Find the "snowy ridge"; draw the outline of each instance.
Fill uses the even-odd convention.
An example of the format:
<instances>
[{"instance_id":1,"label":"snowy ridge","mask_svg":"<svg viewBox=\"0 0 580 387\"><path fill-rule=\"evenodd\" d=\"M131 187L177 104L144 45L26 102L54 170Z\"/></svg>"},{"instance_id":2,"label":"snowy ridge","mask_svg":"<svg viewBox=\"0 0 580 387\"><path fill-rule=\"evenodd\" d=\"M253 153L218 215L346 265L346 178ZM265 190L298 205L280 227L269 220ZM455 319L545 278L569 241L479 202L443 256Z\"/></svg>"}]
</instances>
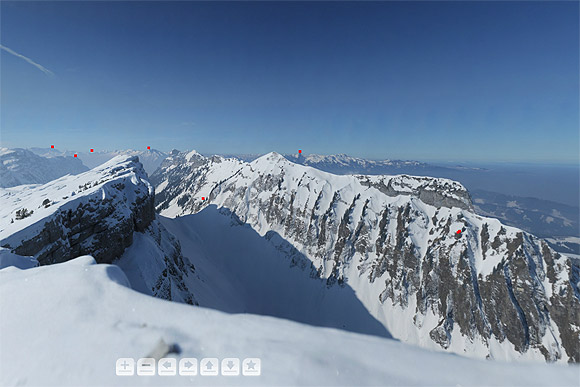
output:
<instances>
[{"instance_id":1,"label":"snowy ridge","mask_svg":"<svg viewBox=\"0 0 580 387\"><path fill-rule=\"evenodd\" d=\"M495 219L482 217L473 213L469 194L460 184L446 179L403 176L339 176L292 163L276 153L270 153L249 163L234 159L213 158L174 152L152 177L152 184L163 188L156 198L156 208L163 216L174 217L197 213L210 206L229 209L243 223L247 223L263 237L276 232L281 238L273 238L270 243L287 243L309 260L319 277L325 279L327 286L351 286L371 314L384 325L395 338L430 348L455 352L480 358L579 361L578 346L580 323L576 312L580 307L578 281L580 270L569 258L554 252L545 242L516 228L505 226Z\"/></svg>"},{"instance_id":2,"label":"snowy ridge","mask_svg":"<svg viewBox=\"0 0 580 387\"><path fill-rule=\"evenodd\" d=\"M33 256L43 265L67 261L81 255L92 255L100 263L116 262L125 269L131 282L138 291L161 298L192 304L197 303L191 289L198 279L194 273L194 267L182 256L178 241L156 220L153 206L154 188L147 180L147 176L137 156L118 156L92 170L75 176L66 176L44 185L15 187L0 190L0 245L18 254Z\"/></svg>"},{"instance_id":3,"label":"snowy ridge","mask_svg":"<svg viewBox=\"0 0 580 387\"><path fill-rule=\"evenodd\" d=\"M578 366L569 366L526 364L510 364L477 360L427 351L392 340L305 325L269 317L242 314L230 315L208 309L167 302L140 294L128 288L129 283L123 272L115 265L95 265L95 260L87 255L61 264L23 270L8 268L0 269L0 299L2 310L0 318L0 385L84 386L123 385L228 385L232 383L239 385L469 385L482 383L489 386L574 385L578 383ZM116 377L114 369L118 357L145 358L155 351L158 357L219 357L258 357L262 359L262 375L258 377L228 377L140 376ZM14 354L21 353L24 342L27 350L26 362ZM178 346L180 354L167 353L169 345ZM100 353L95 357L95 347Z\"/></svg>"},{"instance_id":4,"label":"snowy ridge","mask_svg":"<svg viewBox=\"0 0 580 387\"><path fill-rule=\"evenodd\" d=\"M69 254L63 254L63 249L76 256L79 251L71 252L75 240L64 238L59 241L54 240L55 234L70 235L72 226L79 225L79 233L88 229L80 224L80 219L72 220L73 211L86 222L88 213L92 213L95 218L106 217L106 223L99 226L106 235L112 235L111 230L118 226L132 226L134 212L144 212L145 218L135 224L141 230L147 227L152 219L153 211L147 209L147 202L152 203L154 190L146 179L146 175L136 157L119 156L92 170L75 176L66 176L44 185L34 186L22 186L0 190L0 239L3 246L8 246L23 255L35 255L43 263L53 263L71 258ZM86 236L86 244L78 246L78 249L89 248L99 230L92 229ZM113 259L103 252L102 262L109 262ZM17 214L18 210L31 214L24 217ZM107 209L114 211L114 216L106 216ZM92 251L100 260L102 255ZM56 218L60 219L55 224L51 223ZM45 236L38 238L44 232Z\"/></svg>"}]
</instances>

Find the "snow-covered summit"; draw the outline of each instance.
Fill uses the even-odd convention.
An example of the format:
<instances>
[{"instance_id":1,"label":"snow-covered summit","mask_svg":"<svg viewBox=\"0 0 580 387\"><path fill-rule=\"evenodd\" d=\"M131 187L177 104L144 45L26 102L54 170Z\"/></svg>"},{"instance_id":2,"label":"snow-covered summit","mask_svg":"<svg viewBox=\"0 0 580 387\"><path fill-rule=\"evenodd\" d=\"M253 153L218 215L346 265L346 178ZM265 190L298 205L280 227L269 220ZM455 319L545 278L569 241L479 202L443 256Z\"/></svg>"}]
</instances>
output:
<instances>
[{"instance_id":1,"label":"snow-covered summit","mask_svg":"<svg viewBox=\"0 0 580 387\"><path fill-rule=\"evenodd\" d=\"M41 263L50 263L62 261L89 251L103 262L110 262L121 254L131 241L129 235L134 230L144 230L154 218L153 203L154 188L146 179L146 174L136 156L118 156L93 170L76 175L65 176L43 185L14 187L0 190L0 238L2 246L6 246L23 255L35 255ZM110 238L122 241L117 244L110 244Z\"/></svg>"},{"instance_id":2,"label":"snow-covered summit","mask_svg":"<svg viewBox=\"0 0 580 387\"><path fill-rule=\"evenodd\" d=\"M171 300L192 304L197 303L191 289L199 282L191 264L182 255L178 241L157 221L154 209L154 190L137 156L119 155L90 171L74 176L66 176L43 185L0 189L0 245L13 253L34 257L42 265L67 261L80 255L92 255L100 263L115 262L124 269L133 287L143 293ZM4 254L7 260L14 261L14 257Z\"/></svg>"},{"instance_id":3,"label":"snow-covered summit","mask_svg":"<svg viewBox=\"0 0 580 387\"><path fill-rule=\"evenodd\" d=\"M283 161L284 158L285 157L280 154L274 151L272 151L256 159L255 161L262 160L266 160L272 162L276 162Z\"/></svg>"},{"instance_id":4,"label":"snow-covered summit","mask_svg":"<svg viewBox=\"0 0 580 387\"><path fill-rule=\"evenodd\" d=\"M570 315L565 311L580 308L580 299L577 280L580 270L569 258L555 252L543 241L516 228L505 226L495 219L482 217L474 213L469 194L461 184L447 179L401 175L389 176L335 175L282 159L274 152L248 163L235 159L196 158L195 162L187 162L181 153L166 161L151 179L160 192L156 197L156 208L163 216L174 217L200 213L211 206L227 209L238 223L245 223L279 249L311 275L309 267L314 267L314 277L324 279L329 286L350 286L371 314L396 338L430 348L495 359L536 359L580 361L577 345L580 335L580 324L576 315Z\"/></svg>"}]
</instances>

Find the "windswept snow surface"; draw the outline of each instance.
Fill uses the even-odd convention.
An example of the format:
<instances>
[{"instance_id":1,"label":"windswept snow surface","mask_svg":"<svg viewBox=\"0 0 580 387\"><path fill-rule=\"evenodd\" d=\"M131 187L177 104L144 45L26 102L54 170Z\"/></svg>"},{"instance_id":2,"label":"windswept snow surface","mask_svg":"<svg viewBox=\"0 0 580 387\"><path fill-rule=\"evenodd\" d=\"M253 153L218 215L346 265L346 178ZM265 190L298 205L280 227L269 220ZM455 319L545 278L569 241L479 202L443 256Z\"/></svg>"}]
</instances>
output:
<instances>
[{"instance_id":1,"label":"windswept snow surface","mask_svg":"<svg viewBox=\"0 0 580 387\"><path fill-rule=\"evenodd\" d=\"M116 265L96 264L92 257L84 256L65 263L22 270L9 266L0 270L0 386L15 386L204 385L401 385L519 385L574 386L579 384L579 367L575 365L519 364L476 360L448 354L427 351L392 340L324 328L318 328L269 317L244 314L231 315L203 308L169 302L141 294L129 288L127 278ZM115 376L116 359L123 357L142 358L152 353L160 341L179 346L181 353L169 357L216 357L261 358L262 376Z\"/></svg>"}]
</instances>

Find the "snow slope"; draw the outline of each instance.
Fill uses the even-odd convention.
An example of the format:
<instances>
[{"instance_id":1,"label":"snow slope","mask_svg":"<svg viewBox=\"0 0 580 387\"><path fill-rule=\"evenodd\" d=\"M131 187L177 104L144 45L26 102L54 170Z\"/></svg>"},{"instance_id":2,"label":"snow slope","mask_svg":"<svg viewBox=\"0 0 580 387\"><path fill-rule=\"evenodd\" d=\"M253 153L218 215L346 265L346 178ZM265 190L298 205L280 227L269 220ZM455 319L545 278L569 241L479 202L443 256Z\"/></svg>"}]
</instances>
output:
<instances>
[{"instance_id":1,"label":"snow slope","mask_svg":"<svg viewBox=\"0 0 580 387\"><path fill-rule=\"evenodd\" d=\"M351 287L328 287L325 280L316 279L316 270L307 258L292 249L290 245L275 246L269 241L281 238L273 232L263 238L251 228L236 221L225 208L219 211L215 206L209 206L199 213L172 219L160 217L162 224L180 240L184 256L196 265L196 273L204 280L191 287L200 306L209 307L231 313L248 313L272 316L315 325L386 337L391 337L385 327L369 313Z\"/></svg>"},{"instance_id":2,"label":"snow slope","mask_svg":"<svg viewBox=\"0 0 580 387\"><path fill-rule=\"evenodd\" d=\"M136 156L118 156L92 170L75 176L66 176L43 185L14 187L0 190L0 245L20 254L33 255L42 265L63 262L83 254L89 254L95 257L99 263L110 263L114 261L125 270L134 288L146 294L170 300L193 304L197 303L191 289L199 280L192 265L182 257L180 244L155 218L153 203L154 193L141 164ZM32 214L23 218L17 214L25 209Z\"/></svg>"},{"instance_id":3,"label":"snow slope","mask_svg":"<svg viewBox=\"0 0 580 387\"><path fill-rule=\"evenodd\" d=\"M7 245L21 254L34 255L41 261L48 263L65 260L67 256L75 256L73 250L81 254L89 250L101 260L110 262L116 255L110 256L109 239L115 236L124 240L134 228L141 230L154 218L153 205L153 188L146 179L146 175L136 157L119 156L93 170L77 175L62 177L43 185L14 187L0 189L0 239L3 246ZM18 216L17 211L25 211L29 216ZM103 249L103 255L96 251L99 243ZM117 255L124 249L114 251Z\"/></svg>"},{"instance_id":4,"label":"snow slope","mask_svg":"<svg viewBox=\"0 0 580 387\"><path fill-rule=\"evenodd\" d=\"M87 171L88 169L80 160L72 157L72 155L47 158L39 156L29 150L17 148L17 149L0 148L0 187L12 187L25 184L42 184L69 174L74 175Z\"/></svg>"},{"instance_id":5,"label":"snow slope","mask_svg":"<svg viewBox=\"0 0 580 387\"><path fill-rule=\"evenodd\" d=\"M398 385L507 385L578 386L580 369L575 365L510 364L468 359L457 356L427 351L392 340L309 326L269 317L242 314L231 315L203 308L164 301L138 293L129 288L127 278L117 266L96 263L90 256L84 256L65 263L23 270L10 266L0 270L0 385L7 386L214 385ZM154 353L159 357L165 354L161 341L177 349L180 354L172 353L168 357L218 357L259 357L262 361L262 376L188 376L115 376L115 362L120 357L142 358Z\"/></svg>"}]
</instances>

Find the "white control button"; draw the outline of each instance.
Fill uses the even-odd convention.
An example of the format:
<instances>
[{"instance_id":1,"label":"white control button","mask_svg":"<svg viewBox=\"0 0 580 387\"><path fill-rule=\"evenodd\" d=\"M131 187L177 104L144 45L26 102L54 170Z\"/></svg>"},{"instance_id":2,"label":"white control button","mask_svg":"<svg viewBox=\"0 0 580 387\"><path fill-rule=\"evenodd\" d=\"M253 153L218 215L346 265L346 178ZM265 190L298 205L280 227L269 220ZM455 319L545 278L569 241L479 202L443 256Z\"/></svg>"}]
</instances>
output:
<instances>
[{"instance_id":1,"label":"white control button","mask_svg":"<svg viewBox=\"0 0 580 387\"><path fill-rule=\"evenodd\" d=\"M161 376L172 376L176 375L177 371L177 362L175 358L163 358L158 361L158 374Z\"/></svg>"},{"instance_id":2,"label":"white control button","mask_svg":"<svg viewBox=\"0 0 580 387\"><path fill-rule=\"evenodd\" d=\"M179 375L186 376L196 376L198 371L197 367L198 363L197 359L195 358L181 358L179 364Z\"/></svg>"},{"instance_id":3,"label":"white control button","mask_svg":"<svg viewBox=\"0 0 580 387\"><path fill-rule=\"evenodd\" d=\"M205 376L217 376L219 371L219 362L217 358L203 358L200 363L200 375Z\"/></svg>"},{"instance_id":4,"label":"white control button","mask_svg":"<svg viewBox=\"0 0 580 387\"><path fill-rule=\"evenodd\" d=\"M242 371L243 375L246 376L257 376L261 375L261 359L259 358L247 358L243 360Z\"/></svg>"},{"instance_id":5,"label":"white control button","mask_svg":"<svg viewBox=\"0 0 580 387\"><path fill-rule=\"evenodd\" d=\"M137 375L142 376L151 376L155 375L155 364L156 362L154 358L140 358L137 363Z\"/></svg>"},{"instance_id":6,"label":"white control button","mask_svg":"<svg viewBox=\"0 0 580 387\"><path fill-rule=\"evenodd\" d=\"M121 376L129 376L134 375L135 371L135 362L133 358L119 358L116 363L116 375Z\"/></svg>"},{"instance_id":7,"label":"white control button","mask_svg":"<svg viewBox=\"0 0 580 387\"><path fill-rule=\"evenodd\" d=\"M233 376L240 375L240 362L239 358L224 358L221 362L221 374L225 376Z\"/></svg>"}]
</instances>

